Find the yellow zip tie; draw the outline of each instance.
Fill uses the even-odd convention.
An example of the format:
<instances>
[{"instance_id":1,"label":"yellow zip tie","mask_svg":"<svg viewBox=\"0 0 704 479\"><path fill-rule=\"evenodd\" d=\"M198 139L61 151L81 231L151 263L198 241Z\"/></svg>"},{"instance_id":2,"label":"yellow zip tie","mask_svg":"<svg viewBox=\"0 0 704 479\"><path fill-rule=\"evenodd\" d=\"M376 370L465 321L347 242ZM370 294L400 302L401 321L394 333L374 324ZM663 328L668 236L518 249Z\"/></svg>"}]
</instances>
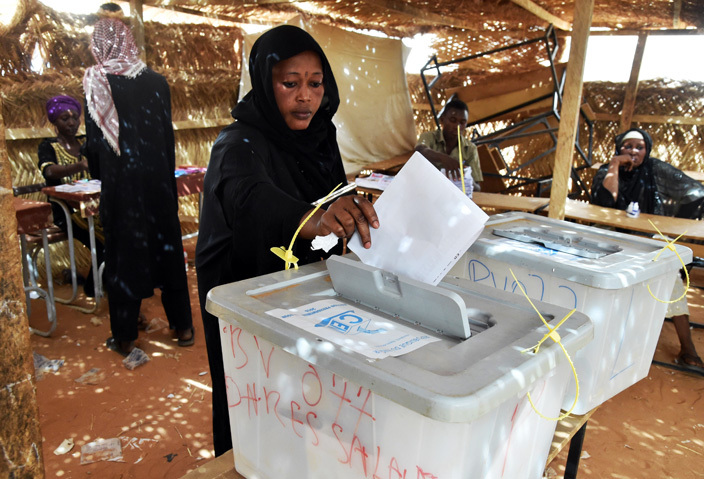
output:
<instances>
[{"instance_id":1,"label":"yellow zip tie","mask_svg":"<svg viewBox=\"0 0 704 479\"><path fill-rule=\"evenodd\" d=\"M466 194L466 188L465 186L463 170L462 148L460 136L460 126L458 123L458 136L457 136L459 156L460 176L463 194L467 195Z\"/></svg>"},{"instance_id":2,"label":"yellow zip tie","mask_svg":"<svg viewBox=\"0 0 704 479\"><path fill-rule=\"evenodd\" d=\"M548 333L540 340L536 346L520 351L523 353L532 351L537 354L543 342L549 338L559 345L567 359L574 375L576 392L574 401L568 411L556 418L547 417L538 410L532 400L530 392L526 393L529 403L533 409L541 418L552 421L559 421L569 416L576 406L579 395L579 383L575 366L571 358L562 343L559 335L556 330L576 311L576 308L571 310L563 319L559 321L555 327L552 329L528 296L522 285L517 279L513 271L509 269L513 278L520 290L548 329Z\"/></svg>"},{"instance_id":3,"label":"yellow zip tie","mask_svg":"<svg viewBox=\"0 0 704 479\"><path fill-rule=\"evenodd\" d=\"M269 249L271 251L285 262L285 270L289 269L291 264L293 264L295 269L298 269L298 264L299 259L293 255L292 247L300 231L305 224L326 201L342 184L341 182L327 194L322 202L317 205L299 226L296 230L289 245L288 249L281 247L273 247Z\"/></svg>"},{"instance_id":4,"label":"yellow zip tie","mask_svg":"<svg viewBox=\"0 0 704 479\"><path fill-rule=\"evenodd\" d=\"M648 221L653 227L667 243L657 254L652 261L656 261L662 252L668 249L674 252L682 265L685 273L686 283L683 294L678 299L666 301L657 298L652 292L648 283L647 287L648 291L655 300L659 302L669 304L677 302L686 296L690 283L688 272L683 260L674 246L674 243L680 239L687 231L679 235L678 237L671 241L664 235L659 230L649 218Z\"/></svg>"}]
</instances>

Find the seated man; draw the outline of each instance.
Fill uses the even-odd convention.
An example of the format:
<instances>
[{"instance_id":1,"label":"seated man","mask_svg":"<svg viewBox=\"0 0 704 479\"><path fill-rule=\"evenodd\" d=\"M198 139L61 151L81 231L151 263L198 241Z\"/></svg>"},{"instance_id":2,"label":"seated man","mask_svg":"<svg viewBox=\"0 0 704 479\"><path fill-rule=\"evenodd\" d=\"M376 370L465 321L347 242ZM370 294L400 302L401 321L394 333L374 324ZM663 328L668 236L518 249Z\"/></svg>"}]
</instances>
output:
<instances>
[{"instance_id":1,"label":"seated man","mask_svg":"<svg viewBox=\"0 0 704 479\"><path fill-rule=\"evenodd\" d=\"M460 175L459 168L459 152L461 147L463 164L471 169L472 182L466 181L466 186L473 184L473 188L467 188L468 192L480 190L479 182L483 180L477 149L471 141L462 135L458 136L458 126L464 132L468 119L468 109L467 104L453 96L440 112L439 121L442 128L432 132L424 132L420 135L415 150L421 153L439 169L444 169L447 176L451 179L459 179Z\"/></svg>"}]
</instances>

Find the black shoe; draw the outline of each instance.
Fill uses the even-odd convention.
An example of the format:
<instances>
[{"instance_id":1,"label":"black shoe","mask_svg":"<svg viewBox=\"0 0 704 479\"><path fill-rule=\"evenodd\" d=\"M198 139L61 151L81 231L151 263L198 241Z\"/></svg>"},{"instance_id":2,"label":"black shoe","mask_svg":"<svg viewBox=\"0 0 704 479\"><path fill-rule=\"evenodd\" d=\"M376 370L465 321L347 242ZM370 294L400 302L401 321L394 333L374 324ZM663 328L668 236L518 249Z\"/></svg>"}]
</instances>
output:
<instances>
[{"instance_id":1,"label":"black shoe","mask_svg":"<svg viewBox=\"0 0 704 479\"><path fill-rule=\"evenodd\" d=\"M111 350L116 352L126 358L135 346L134 341L118 341L113 338L115 337L109 337L106 341L106 347Z\"/></svg>"},{"instance_id":2,"label":"black shoe","mask_svg":"<svg viewBox=\"0 0 704 479\"><path fill-rule=\"evenodd\" d=\"M186 347L194 345L195 339L194 328L192 327L184 330L177 330L176 332L177 338L177 342L178 346L182 347ZM190 335L187 334L190 330Z\"/></svg>"}]
</instances>

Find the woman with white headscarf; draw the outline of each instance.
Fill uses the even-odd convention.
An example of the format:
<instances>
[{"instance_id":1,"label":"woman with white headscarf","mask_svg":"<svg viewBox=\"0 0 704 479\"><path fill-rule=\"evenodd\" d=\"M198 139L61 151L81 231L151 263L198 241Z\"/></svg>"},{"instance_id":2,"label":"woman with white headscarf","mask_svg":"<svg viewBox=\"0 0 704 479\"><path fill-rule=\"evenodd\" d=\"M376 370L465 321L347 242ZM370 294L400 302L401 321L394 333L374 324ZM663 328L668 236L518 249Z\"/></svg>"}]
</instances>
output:
<instances>
[{"instance_id":1,"label":"woman with white headscarf","mask_svg":"<svg viewBox=\"0 0 704 479\"><path fill-rule=\"evenodd\" d=\"M170 90L164 77L151 70L141 61L132 35L128 27L117 18L104 18L95 25L91 43L92 52L97 64L86 71L83 82L86 95L86 127L87 139L85 150L92 176L102 181L100 212L105 234L105 287L108 297L112 335L106 345L125 356L134 348L138 333L138 316L142 299L152 296L156 287L162 290L162 301L170 326L175 331L179 346L192 346L194 338L178 211L178 201L174 171L175 163L174 135L171 120Z\"/></svg>"}]
</instances>

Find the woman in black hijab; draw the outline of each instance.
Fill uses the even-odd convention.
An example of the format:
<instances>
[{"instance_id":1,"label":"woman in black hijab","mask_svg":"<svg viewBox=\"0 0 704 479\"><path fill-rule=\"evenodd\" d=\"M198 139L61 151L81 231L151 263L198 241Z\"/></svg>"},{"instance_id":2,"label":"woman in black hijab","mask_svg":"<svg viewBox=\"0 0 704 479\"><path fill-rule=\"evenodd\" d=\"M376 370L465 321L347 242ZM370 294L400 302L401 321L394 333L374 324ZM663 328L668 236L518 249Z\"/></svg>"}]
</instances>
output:
<instances>
[{"instance_id":1,"label":"woman in black hijab","mask_svg":"<svg viewBox=\"0 0 704 479\"><path fill-rule=\"evenodd\" d=\"M215 455L221 455L232 447L218 320L205 310L206 294L215 286L281 270L284 262L271 252L269 248L289 244L297 228L313 208L311 203L325 196L338 184L347 184L336 138L336 130L331 120L339 105L337 85L326 57L319 45L308 33L296 27L285 25L267 31L254 43L249 60L252 89L231 112L236 121L222 131L213 146L204 185L203 206L196 257L199 294L213 387L213 414ZM294 246L294 254L302 265L319 260L321 254L310 250L310 239L332 233L339 237L350 237L357 229L366 248L370 246L369 227L378 227L378 219L371 204L361 198L345 196L332 203L326 210L320 209L303 227Z\"/></svg>"},{"instance_id":2,"label":"woman in black hijab","mask_svg":"<svg viewBox=\"0 0 704 479\"><path fill-rule=\"evenodd\" d=\"M704 214L704 186L699 182L689 177L677 168L650 155L652 148L652 140L648 133L638 128L633 128L615 137L616 152L609 163L601 166L594 177L592 185L592 202L601 206L625 210L631 202L638 202L641 212L666 216L695 219L701 219Z\"/></svg>"},{"instance_id":3,"label":"woman in black hijab","mask_svg":"<svg viewBox=\"0 0 704 479\"><path fill-rule=\"evenodd\" d=\"M648 133L638 128L633 128L616 137L616 152L608 164L601 166L595 175L592 185L592 203L602 206L625 210L631 202L637 202L640 210L645 213L693 219L701 219L704 212L704 186L675 167L650 156L652 149L652 140ZM667 317L671 317L682 348L674 361L683 369L704 376L704 364L696 351L691 334L687 301L683 294L685 285L677 282L671 299L682 298L668 305Z\"/></svg>"}]
</instances>

